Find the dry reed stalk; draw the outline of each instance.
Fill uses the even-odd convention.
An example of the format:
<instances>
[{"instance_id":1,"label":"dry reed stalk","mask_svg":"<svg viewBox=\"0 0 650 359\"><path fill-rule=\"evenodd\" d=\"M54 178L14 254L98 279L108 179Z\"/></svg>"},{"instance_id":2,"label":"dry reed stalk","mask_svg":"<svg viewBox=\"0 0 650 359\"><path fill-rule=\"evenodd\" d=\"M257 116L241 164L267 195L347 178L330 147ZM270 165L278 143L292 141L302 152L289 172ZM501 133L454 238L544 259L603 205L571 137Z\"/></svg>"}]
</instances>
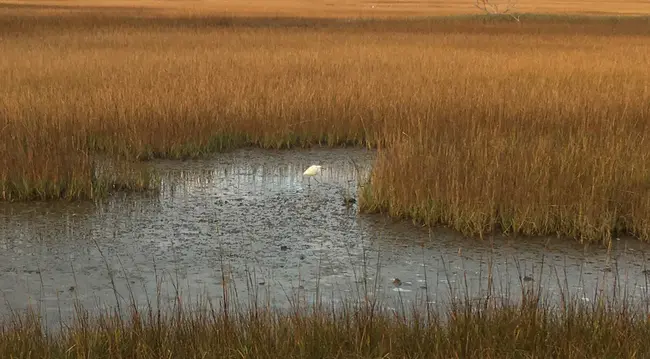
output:
<instances>
[{"instance_id":1,"label":"dry reed stalk","mask_svg":"<svg viewBox=\"0 0 650 359\"><path fill-rule=\"evenodd\" d=\"M181 298L161 306L138 307L133 302L122 312L107 310L96 313L77 304L75 320L56 333L45 331L43 321L35 310L14 314L9 321L0 323L0 354L4 358L150 358L173 357L210 358L335 358L346 357L367 358L390 357L449 358L518 358L523 357L556 358L625 358L636 357L649 351L648 337L650 325L646 319L647 308L641 303L647 298L630 296L612 298L602 294L593 297L595 303L586 303L563 287L559 289L567 298L566 303L558 308L544 298L545 293L538 289L522 287L521 295L506 294L499 300L472 298L468 289L448 305L432 306L413 303L403 310L396 311L386 308L389 304L375 298L370 302L359 302L349 299L336 304L303 308L299 304L286 311L267 306L258 307L255 301L228 313L218 300L200 299L184 305ZM159 292L150 302L163 302Z\"/></svg>"},{"instance_id":2,"label":"dry reed stalk","mask_svg":"<svg viewBox=\"0 0 650 359\"><path fill-rule=\"evenodd\" d=\"M633 49L593 58L594 52L575 49L550 51L556 56L542 56L547 50L505 56L494 54L464 73L462 67L450 72L459 75L442 80L446 85L444 91L421 105L434 111L436 116L404 126L398 140L380 153L369 187L364 191L362 206L368 211L387 210L391 215L410 217L428 224L444 224L468 234L483 235L496 229L510 233L530 235L558 234L591 241L596 240L609 241L612 235L630 233L645 240L650 239L648 218L650 214L650 154L647 135L650 130L650 92L647 85L648 76L643 69L649 58ZM622 55L631 61L621 65ZM486 74L479 80L475 77L481 73ZM496 76L487 75L491 69Z\"/></svg>"}]
</instances>

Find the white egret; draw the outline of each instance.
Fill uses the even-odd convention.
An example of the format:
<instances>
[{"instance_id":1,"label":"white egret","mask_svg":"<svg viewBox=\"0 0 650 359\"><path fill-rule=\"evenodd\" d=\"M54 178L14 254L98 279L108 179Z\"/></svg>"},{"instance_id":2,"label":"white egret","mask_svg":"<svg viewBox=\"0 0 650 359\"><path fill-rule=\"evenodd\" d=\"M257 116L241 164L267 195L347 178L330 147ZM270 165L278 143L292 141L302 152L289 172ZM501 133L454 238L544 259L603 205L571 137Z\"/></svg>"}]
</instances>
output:
<instances>
[{"instance_id":1,"label":"white egret","mask_svg":"<svg viewBox=\"0 0 650 359\"><path fill-rule=\"evenodd\" d=\"M308 183L310 186L310 181L311 177L313 177L321 173L321 170L322 166L320 165L312 165L308 168L307 168L303 174L303 176L307 176L308 178ZM318 182L316 179L315 180Z\"/></svg>"}]
</instances>

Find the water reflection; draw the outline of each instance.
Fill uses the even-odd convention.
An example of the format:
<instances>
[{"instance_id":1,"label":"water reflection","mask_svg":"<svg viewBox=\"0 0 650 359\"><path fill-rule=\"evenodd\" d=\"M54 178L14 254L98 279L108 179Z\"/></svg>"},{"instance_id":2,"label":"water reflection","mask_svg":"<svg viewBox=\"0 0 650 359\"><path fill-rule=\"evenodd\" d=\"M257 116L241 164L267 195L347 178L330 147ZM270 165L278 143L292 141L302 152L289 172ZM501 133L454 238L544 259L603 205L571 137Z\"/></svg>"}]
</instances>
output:
<instances>
[{"instance_id":1,"label":"water reflection","mask_svg":"<svg viewBox=\"0 0 650 359\"><path fill-rule=\"evenodd\" d=\"M69 318L74 300L89 308L134 300L142 304L159 294L164 302L204 295L214 300L223 298L223 285L234 285L243 300L253 296L285 308L295 290L312 299L317 294L329 301L374 292L386 300L441 302L466 293L478 299L488 293L487 281L491 277L496 293L516 293L527 286L537 286L553 297L565 286L586 300L599 290L613 291L615 276L623 280L631 295L641 298L646 290L645 260L646 244L625 240L617 241L610 252L598 247L584 247L572 241L545 238L527 239L497 237L482 241L465 238L441 228L434 231L376 215L358 215L355 205L346 205L343 197L356 194L357 181L368 174L374 153L361 150L266 151L243 150L200 161L163 161L155 163L162 175L161 195L117 195L98 205L83 203L50 203L4 204L0 205L0 283L4 298L0 306L0 314L34 304L55 324L60 314ZM309 187L301 172L315 162L323 165L322 174Z\"/></svg>"}]
</instances>

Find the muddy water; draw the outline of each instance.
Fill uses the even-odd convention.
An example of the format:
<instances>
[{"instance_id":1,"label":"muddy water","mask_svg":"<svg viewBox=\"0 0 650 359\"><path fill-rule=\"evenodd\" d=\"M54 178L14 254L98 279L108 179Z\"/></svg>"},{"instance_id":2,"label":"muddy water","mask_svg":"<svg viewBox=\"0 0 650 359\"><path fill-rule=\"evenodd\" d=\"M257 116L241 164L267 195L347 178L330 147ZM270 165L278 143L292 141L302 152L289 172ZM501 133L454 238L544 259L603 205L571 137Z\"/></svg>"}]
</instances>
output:
<instances>
[{"instance_id":1,"label":"muddy water","mask_svg":"<svg viewBox=\"0 0 650 359\"><path fill-rule=\"evenodd\" d=\"M541 286L550 297L558 298L562 288L588 302L599 289L611 293L615 276L632 297L645 298L646 282L645 269L647 246L632 240L616 240L610 252L598 247L585 247L571 241L546 238L533 239L497 238L482 241L466 238L447 230L430 231L407 222L397 222L379 215L359 215L355 204L343 201L348 196L356 197L357 181L367 175L375 154L362 150L320 150L283 152L243 150L199 161L153 163L162 175L161 195L118 195L102 203L48 203L4 204L0 206L0 316L29 307L39 310L51 325L71 317L75 300L90 310L134 301L143 306L150 300L195 302L200 297L218 301L224 298L223 284L234 290L229 295L245 303L256 295L258 301L281 307L288 306L296 293L310 301L317 295L328 301L358 296L364 285L387 303L426 301L437 304L467 292L473 297L485 296L487 277L492 276L498 294L518 293L522 287ZM304 169L315 162L324 165L322 174L309 182L301 176ZM392 278L399 278L402 284L396 288Z\"/></svg>"}]
</instances>

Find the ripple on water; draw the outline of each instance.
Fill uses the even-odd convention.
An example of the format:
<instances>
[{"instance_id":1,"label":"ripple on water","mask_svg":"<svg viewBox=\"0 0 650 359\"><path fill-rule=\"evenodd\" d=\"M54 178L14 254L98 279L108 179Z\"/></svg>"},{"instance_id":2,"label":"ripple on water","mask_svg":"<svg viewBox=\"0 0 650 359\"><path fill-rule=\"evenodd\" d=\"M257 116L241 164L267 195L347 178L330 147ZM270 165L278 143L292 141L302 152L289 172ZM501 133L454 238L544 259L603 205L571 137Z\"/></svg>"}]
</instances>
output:
<instances>
[{"instance_id":1,"label":"ripple on water","mask_svg":"<svg viewBox=\"0 0 650 359\"><path fill-rule=\"evenodd\" d=\"M483 294L489 273L497 290L516 292L527 275L550 293L556 293L565 280L572 290L586 293L585 299L598 288L611 288L614 273L624 275L636 291L645 291L645 245L625 240L617 241L611 253L593 246L586 248L573 242L554 239L519 239L495 238L491 241L472 240L442 229L432 231L377 215L358 215L355 204L345 205L344 196L356 195L356 182L368 174L374 155L370 150L331 150L283 151L241 150L198 161L161 161L153 163L161 172L163 182L161 196L117 195L97 206L86 203L29 203L0 205L0 283L6 300L0 302L0 314L35 303L50 312L72 306L75 297L89 308L115 304L115 290L126 299L131 291L140 304L158 293L171 301L180 293L193 298L200 294L221 299L223 280L236 286L244 298L248 287L274 299L277 305L287 305L287 291L295 287L313 296L318 285L322 290L320 294L332 299L354 295L361 283L377 290L387 299L415 300L426 290L438 303L467 289L479 296ZM323 164L322 174L309 184L302 177L303 170L313 163ZM392 277L413 285L394 287ZM611 273L604 270L609 266L615 268ZM114 279L114 288L107 267Z\"/></svg>"}]
</instances>

